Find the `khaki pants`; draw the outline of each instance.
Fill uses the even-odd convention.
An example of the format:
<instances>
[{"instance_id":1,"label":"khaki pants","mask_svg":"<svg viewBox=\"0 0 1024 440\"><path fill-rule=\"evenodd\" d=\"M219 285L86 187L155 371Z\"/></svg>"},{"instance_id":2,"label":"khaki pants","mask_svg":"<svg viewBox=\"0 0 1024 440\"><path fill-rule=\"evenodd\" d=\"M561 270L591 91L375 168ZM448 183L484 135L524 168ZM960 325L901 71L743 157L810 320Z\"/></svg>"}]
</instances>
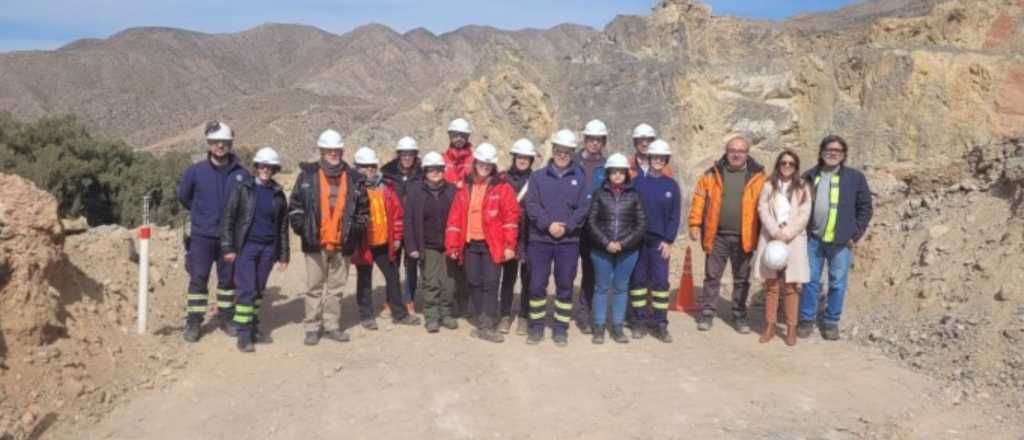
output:
<instances>
[{"instance_id":1,"label":"khaki pants","mask_svg":"<svg viewBox=\"0 0 1024 440\"><path fill-rule=\"evenodd\" d=\"M341 313L341 301L349 273L349 258L342 256L340 252L328 252L323 251L316 253L305 253L307 291L305 297L305 316L304 323L305 331L310 332L322 330L331 331L340 329Z\"/></svg>"}]
</instances>

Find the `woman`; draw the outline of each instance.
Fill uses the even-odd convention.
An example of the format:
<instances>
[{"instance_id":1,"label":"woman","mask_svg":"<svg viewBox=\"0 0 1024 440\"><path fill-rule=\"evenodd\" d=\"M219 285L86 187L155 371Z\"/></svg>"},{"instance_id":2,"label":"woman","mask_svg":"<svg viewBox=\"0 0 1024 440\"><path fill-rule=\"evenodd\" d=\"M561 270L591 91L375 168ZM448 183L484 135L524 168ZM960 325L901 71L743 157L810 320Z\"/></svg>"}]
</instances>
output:
<instances>
[{"instance_id":1,"label":"woman","mask_svg":"<svg viewBox=\"0 0 1024 440\"><path fill-rule=\"evenodd\" d=\"M588 220L588 229L593 246L590 257L595 269L595 291L593 303L593 328L592 343L603 345L609 293L612 289L612 317L611 336L617 343L625 343L629 341L623 330L625 318L629 281L638 258L640 245L647 228L647 218L640 195L629 182L629 161L624 155L616 153L609 157L604 166L596 169L595 173L605 173L604 184L594 193Z\"/></svg>"},{"instance_id":2,"label":"woman","mask_svg":"<svg viewBox=\"0 0 1024 440\"><path fill-rule=\"evenodd\" d=\"M768 343L775 335L778 304L781 291L785 309L787 331L785 340L787 345L795 345L797 341L797 327L799 299L799 284L808 282L810 278L806 230L811 212L811 196L806 182L799 178L800 158L791 150L786 150L778 155L770 180L763 188L759 198L758 213L762 225L757 249L754 258L754 275L765 281L765 327L759 342ZM771 270L763 264L762 260L767 244L776 240L786 243L788 251L787 266L782 270Z\"/></svg>"},{"instance_id":3,"label":"woman","mask_svg":"<svg viewBox=\"0 0 1024 440\"><path fill-rule=\"evenodd\" d=\"M528 303L528 269L525 258L526 254L525 250L527 238L526 215L520 215L519 236L516 258L504 263L499 298L501 317L498 327L500 332L504 334L509 333L513 319L512 310L514 287L518 275L521 279L520 310L516 333L525 336L528 329L528 307L524 306ZM520 205L520 212L524 209L522 205L525 195L528 190L527 182L532 172L532 166L537 155L534 144L525 138L516 141L510 151L512 156L512 166L503 174L503 178L511 185L516 194L516 198Z\"/></svg>"},{"instance_id":4,"label":"woman","mask_svg":"<svg viewBox=\"0 0 1024 440\"><path fill-rule=\"evenodd\" d=\"M446 252L449 257L463 264L471 300L478 317L476 330L472 331L473 336L487 341L499 343L505 339L497 329L498 307L498 286L501 264L515 258L518 239L518 225L520 212L514 189L496 173L497 151L493 145L485 143L475 149L473 170L456 194L448 218L446 237Z\"/></svg>"},{"instance_id":5,"label":"woman","mask_svg":"<svg viewBox=\"0 0 1024 440\"><path fill-rule=\"evenodd\" d=\"M379 160L374 151L366 147L361 147L355 154L355 164L359 172L364 176L369 205L369 216L365 236L359 249L352 258L357 270L357 285L356 290L361 324L365 329L373 331L378 329L374 315L372 295L372 270L375 263L385 277L386 296L393 323L400 325L420 325L420 319L408 312L402 297L398 269L398 251L401 245L403 230L403 206L390 181L384 181L378 170Z\"/></svg>"},{"instance_id":6,"label":"woman","mask_svg":"<svg viewBox=\"0 0 1024 440\"><path fill-rule=\"evenodd\" d=\"M272 177L280 170L280 158L272 148L263 148L257 152L254 158L255 178L245 180L232 192L226 205L221 236L221 248L226 262L234 265L238 294L233 319L237 327L237 349L242 352L254 352L254 343L270 343L270 337L259 330L258 314L271 269L275 264L280 271L286 270L289 259L289 238L287 216L288 211L287 200L281 187Z\"/></svg>"}]
</instances>

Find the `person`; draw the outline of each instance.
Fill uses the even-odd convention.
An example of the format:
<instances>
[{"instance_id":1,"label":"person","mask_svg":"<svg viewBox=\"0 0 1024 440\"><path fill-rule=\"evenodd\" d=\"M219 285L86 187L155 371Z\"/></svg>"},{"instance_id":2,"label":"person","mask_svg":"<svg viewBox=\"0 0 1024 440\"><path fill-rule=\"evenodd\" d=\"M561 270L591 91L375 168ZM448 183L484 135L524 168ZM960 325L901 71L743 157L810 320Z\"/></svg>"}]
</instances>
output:
<instances>
[{"instance_id":1,"label":"person","mask_svg":"<svg viewBox=\"0 0 1024 440\"><path fill-rule=\"evenodd\" d=\"M581 286L581 292L577 304L576 323L582 334L591 334L591 305L594 296L595 280L594 266L590 257L591 251L590 234L586 233L586 225L584 225L584 232L580 236ZM590 121L586 124L582 133L584 139L583 148L577 155L575 159L583 170L585 183L594 181L595 170L604 165L605 161L603 151L607 143L608 129L604 122L595 119ZM591 195L600 187L591 185L590 189Z\"/></svg>"},{"instance_id":2,"label":"person","mask_svg":"<svg viewBox=\"0 0 1024 440\"><path fill-rule=\"evenodd\" d=\"M516 195L516 199L520 206L519 236L516 257L503 264L500 291L499 306L501 317L498 328L501 333L506 334L510 331L513 318L512 310L515 282L519 276L521 288L519 314L516 331L517 335L526 335L528 327L528 308L526 304L528 300L528 267L526 263L526 245L528 234L524 203L525 196L528 190L527 182L532 171L533 164L537 154L534 144L526 139L520 139L515 142L510 150L512 157L512 164L507 171L503 174L503 178L511 185Z\"/></svg>"},{"instance_id":3,"label":"person","mask_svg":"<svg viewBox=\"0 0 1024 440\"><path fill-rule=\"evenodd\" d=\"M397 157L384 165L381 170L385 180L390 181L403 206L410 187L423 177L418 152L418 144L416 140L408 135L399 140L395 149ZM409 313L413 313L418 273L418 262L410 256L404 246L398 250L399 257L405 257L397 262L400 267L405 266L405 277L403 297Z\"/></svg>"},{"instance_id":4,"label":"person","mask_svg":"<svg viewBox=\"0 0 1024 440\"><path fill-rule=\"evenodd\" d=\"M378 330L378 326L374 315L372 291L372 267L376 265L385 278L386 300L390 310L392 322L398 325L419 325L421 320L409 312L403 301L397 264L403 231L403 207L393 184L382 177L378 170L379 160L375 152L367 147L362 147L354 154L354 161L357 171L363 175L369 207L369 215L365 234L361 237L360 244L352 258L352 262L356 267L357 273L356 296L362 328L372 331Z\"/></svg>"},{"instance_id":5,"label":"person","mask_svg":"<svg viewBox=\"0 0 1024 440\"><path fill-rule=\"evenodd\" d=\"M444 161L442 155L436 152L429 152L424 157L422 163L424 178L410 185L404 206L404 241L406 249L412 259L422 265L420 284L422 291L423 311L426 322L425 326L428 333L437 333L443 327L453 330L458 328L454 299L454 293L456 273L461 270L455 262L445 256L445 237L449 212L455 196L456 187L443 179Z\"/></svg>"},{"instance_id":6,"label":"person","mask_svg":"<svg viewBox=\"0 0 1024 440\"><path fill-rule=\"evenodd\" d=\"M771 175L760 193L758 205L758 212L761 223L758 245L753 261L753 274L765 282L765 326L759 341L765 344L775 337L780 291L783 299L786 321L786 344L791 346L797 343L796 329L799 298L797 294L799 284L809 282L810 272L808 264L806 230L811 210L811 198L808 185L800 178L800 159L796 153L787 149L778 155ZM766 248L770 241L779 241L786 244L788 258L783 269L775 270L766 266L763 261Z\"/></svg>"},{"instance_id":7,"label":"person","mask_svg":"<svg viewBox=\"0 0 1024 440\"><path fill-rule=\"evenodd\" d=\"M681 191L674 178L664 173L671 159L670 145L660 139L650 143L648 154L651 168L636 179L635 186L646 212L646 229L640 249L638 260L630 281L630 300L633 314L632 337L641 340L649 330L655 338L668 344L672 341L668 326L667 314L670 296L669 268L671 248L677 237L681 221ZM647 305L649 294L651 311Z\"/></svg>"},{"instance_id":8,"label":"person","mask_svg":"<svg viewBox=\"0 0 1024 440\"><path fill-rule=\"evenodd\" d=\"M262 332L259 326L259 314L271 269L276 266L279 271L286 270L289 260L289 238L287 217L288 211L287 200L282 187L272 178L281 168L280 156L270 146L258 150L253 160L256 177L245 181L233 191L225 208L221 238L221 250L225 261L234 264L238 295L234 310L233 321L237 328L237 349L242 352L254 352L254 344L273 342L268 333Z\"/></svg>"},{"instance_id":9,"label":"person","mask_svg":"<svg viewBox=\"0 0 1024 440\"><path fill-rule=\"evenodd\" d=\"M498 318L498 287L501 265L515 257L518 240L519 207L514 190L497 172L497 149L489 143L483 143L474 150L474 171L468 176L464 185L457 191L448 218L445 245L447 255L461 264L464 268L470 294L474 309L479 315L476 321L477 327L471 334L482 340L499 343L505 339L497 328Z\"/></svg>"},{"instance_id":10,"label":"person","mask_svg":"<svg viewBox=\"0 0 1024 440\"><path fill-rule=\"evenodd\" d=\"M615 153L609 157L604 165L594 172L606 175L602 185L592 196L587 228L593 248L590 255L596 274L592 311L593 329L592 342L599 345L604 342L609 301L611 304L612 323L610 330L611 338L619 343L628 343L624 328L629 282L638 258L640 245L647 230L647 217L640 195L632 185L628 174L629 166L628 158L620 153Z\"/></svg>"},{"instance_id":11,"label":"person","mask_svg":"<svg viewBox=\"0 0 1024 440\"><path fill-rule=\"evenodd\" d=\"M631 178L635 178L647 174L650 169L650 162L648 156L648 148L657 138L657 133L653 127L645 123L641 123L634 128L632 137L635 154L631 161L630 174ZM674 177L674 171L670 165L666 165L661 174L665 176Z\"/></svg>"},{"instance_id":12,"label":"person","mask_svg":"<svg viewBox=\"0 0 1024 440\"><path fill-rule=\"evenodd\" d=\"M473 145L469 140L472 130L469 123L464 119L458 118L451 121L448 127L448 133L450 142L447 150L444 154L445 166L445 171L444 176L446 181L455 185L460 188L466 178L473 170Z\"/></svg>"},{"instance_id":13,"label":"person","mask_svg":"<svg viewBox=\"0 0 1024 440\"><path fill-rule=\"evenodd\" d=\"M226 124L216 121L207 124L204 131L208 147L206 159L193 165L185 171L177 189L177 197L180 203L190 214L190 234L185 263L189 276L189 281L186 299L186 323L182 337L188 342L196 342L200 337L200 329L208 308L208 284L212 265L216 262L217 278L217 315L220 329L230 336L237 336L236 329L232 322L235 292L233 265L223 259L220 247L223 214L228 198L235 188L251 177L232 150L234 136L231 128Z\"/></svg>"},{"instance_id":14,"label":"person","mask_svg":"<svg viewBox=\"0 0 1024 440\"><path fill-rule=\"evenodd\" d=\"M714 312L720 289L722 275L728 262L731 266L733 278L732 310L734 328L740 333L749 333L750 329L746 316L751 258L758 239L759 220L757 210L757 202L765 179L762 165L749 156L749 142L743 136L733 136L727 141L725 154L699 178L694 190L689 218L689 235L691 240L700 241L706 255L704 285L698 300L701 312L697 320L698 331L707 331L712 327Z\"/></svg>"},{"instance_id":15,"label":"person","mask_svg":"<svg viewBox=\"0 0 1024 440\"><path fill-rule=\"evenodd\" d=\"M873 215L872 198L867 180L861 172L846 165L849 150L846 140L839 136L831 135L824 138L819 146L819 163L803 176L812 188L812 213L809 223L810 236L807 249L810 268L810 279L803 287L800 302L800 318L798 333L801 337L808 337L813 331L818 314L818 303L821 290L821 271L827 266L829 283L823 320L822 335L825 340L839 340L839 325L847 287L848 274L852 256L852 250L865 235Z\"/></svg>"},{"instance_id":16,"label":"person","mask_svg":"<svg viewBox=\"0 0 1024 440\"><path fill-rule=\"evenodd\" d=\"M529 189L526 195L525 204L529 218L529 239L527 247L527 257L529 269L529 315L530 320L527 343L531 345L539 344L543 340L547 307L547 285L554 269L556 292L553 332L553 340L557 346L564 347L568 344L567 330L572 312L572 290L577 270L579 253L579 238L590 207L588 183L584 179L583 170L574 159L574 152L578 145L575 134L569 130L560 130L551 139L553 156L548 165L532 173L528 181Z\"/></svg>"},{"instance_id":17,"label":"person","mask_svg":"<svg viewBox=\"0 0 1024 440\"><path fill-rule=\"evenodd\" d=\"M338 342L348 342L351 336L341 328L341 300L349 273L350 259L366 230L369 207L364 178L342 160L344 144L340 133L329 128L321 134L318 140L320 161L300 164L300 173L291 192L289 219L292 229L300 238L306 269L305 316L304 320L305 334L304 345L317 345L322 336Z\"/></svg>"}]
</instances>

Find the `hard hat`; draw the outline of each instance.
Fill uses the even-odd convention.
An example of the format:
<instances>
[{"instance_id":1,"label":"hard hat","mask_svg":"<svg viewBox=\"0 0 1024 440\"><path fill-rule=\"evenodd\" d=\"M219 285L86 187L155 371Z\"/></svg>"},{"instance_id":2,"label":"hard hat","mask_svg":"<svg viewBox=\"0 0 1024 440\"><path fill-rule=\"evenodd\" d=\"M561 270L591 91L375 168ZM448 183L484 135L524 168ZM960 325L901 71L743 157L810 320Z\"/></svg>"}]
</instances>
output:
<instances>
[{"instance_id":1,"label":"hard hat","mask_svg":"<svg viewBox=\"0 0 1024 440\"><path fill-rule=\"evenodd\" d=\"M233 131L228 125L217 121L208 123L205 130L206 138L209 141L219 140L224 141L233 141Z\"/></svg>"},{"instance_id":2,"label":"hard hat","mask_svg":"<svg viewBox=\"0 0 1024 440\"><path fill-rule=\"evenodd\" d=\"M377 156L374 150L364 146L359 148L356 152L354 156L354 160L356 165L379 165L379 161Z\"/></svg>"},{"instance_id":3,"label":"hard hat","mask_svg":"<svg viewBox=\"0 0 1024 440\"><path fill-rule=\"evenodd\" d=\"M640 123L634 130L632 135L633 139L650 138L656 138L657 135L653 127L645 123Z\"/></svg>"},{"instance_id":4,"label":"hard hat","mask_svg":"<svg viewBox=\"0 0 1024 440\"><path fill-rule=\"evenodd\" d=\"M600 137L608 137L608 131L606 125L601 121L596 119L587 123L583 132L581 133L585 136Z\"/></svg>"},{"instance_id":5,"label":"hard hat","mask_svg":"<svg viewBox=\"0 0 1024 440\"><path fill-rule=\"evenodd\" d=\"M275 166L281 166L280 158L277 152L273 149L269 147L264 147L257 151L252 161L257 164L265 164Z\"/></svg>"},{"instance_id":6,"label":"hard hat","mask_svg":"<svg viewBox=\"0 0 1024 440\"><path fill-rule=\"evenodd\" d=\"M559 131L552 137L551 142L552 144L575 149L578 145L577 144L577 139L575 135L572 131L567 129L564 129Z\"/></svg>"},{"instance_id":7,"label":"hard hat","mask_svg":"<svg viewBox=\"0 0 1024 440\"><path fill-rule=\"evenodd\" d=\"M671 156L671 150L668 144L661 139L657 139L649 145L647 155L656 155Z\"/></svg>"},{"instance_id":8,"label":"hard hat","mask_svg":"<svg viewBox=\"0 0 1024 440\"><path fill-rule=\"evenodd\" d=\"M422 158L421 165L422 168L431 167L444 167L445 165L444 160L441 154L433 151L428 153Z\"/></svg>"},{"instance_id":9,"label":"hard hat","mask_svg":"<svg viewBox=\"0 0 1024 440\"><path fill-rule=\"evenodd\" d=\"M448 132L456 132L470 134L472 133L469 122L461 118L459 118L452 121L451 122L448 127Z\"/></svg>"},{"instance_id":10,"label":"hard hat","mask_svg":"<svg viewBox=\"0 0 1024 440\"><path fill-rule=\"evenodd\" d=\"M766 268L777 271L783 269L787 266L787 262L789 254L787 245L781 241L776 240L768 243L765 249L762 262Z\"/></svg>"},{"instance_id":11,"label":"hard hat","mask_svg":"<svg viewBox=\"0 0 1024 440\"><path fill-rule=\"evenodd\" d=\"M326 149L341 149L345 146L342 140L341 134L336 131L331 129L326 129L320 136L317 143L318 147Z\"/></svg>"},{"instance_id":12,"label":"hard hat","mask_svg":"<svg viewBox=\"0 0 1024 440\"><path fill-rule=\"evenodd\" d=\"M604 164L605 169L616 168L622 168L626 169L630 168L628 160L626 156L620 153L614 153L607 159L605 165Z\"/></svg>"},{"instance_id":13,"label":"hard hat","mask_svg":"<svg viewBox=\"0 0 1024 440\"><path fill-rule=\"evenodd\" d=\"M533 143L527 139L523 138L516 141L515 142L510 150L510 153L524 156L535 157L537 155L535 147Z\"/></svg>"},{"instance_id":14,"label":"hard hat","mask_svg":"<svg viewBox=\"0 0 1024 440\"><path fill-rule=\"evenodd\" d=\"M397 144L396 151L418 151L418 145L415 139L411 137L407 136L400 139Z\"/></svg>"},{"instance_id":15,"label":"hard hat","mask_svg":"<svg viewBox=\"0 0 1024 440\"><path fill-rule=\"evenodd\" d=\"M480 162L490 164L497 164L497 150L491 143L483 143L475 148L473 155L474 159Z\"/></svg>"}]
</instances>

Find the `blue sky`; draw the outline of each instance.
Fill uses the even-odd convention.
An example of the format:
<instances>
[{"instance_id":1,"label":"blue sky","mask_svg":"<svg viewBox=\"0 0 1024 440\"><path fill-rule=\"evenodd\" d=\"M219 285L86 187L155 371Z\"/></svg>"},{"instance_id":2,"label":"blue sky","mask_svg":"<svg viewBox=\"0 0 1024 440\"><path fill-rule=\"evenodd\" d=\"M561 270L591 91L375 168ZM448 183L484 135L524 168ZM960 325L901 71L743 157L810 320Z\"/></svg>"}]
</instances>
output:
<instances>
[{"instance_id":1,"label":"blue sky","mask_svg":"<svg viewBox=\"0 0 1024 440\"><path fill-rule=\"evenodd\" d=\"M141 26L167 26L207 32L235 32L268 22L299 23L311 25L339 34L363 24L374 22L387 25L401 32L422 26L436 33L443 33L468 24L477 24L509 29L529 27L544 28L567 22L601 28L617 15L647 15L656 0L291 0L253 0L247 1L199 0L4 0L0 8L0 51L27 49L51 49L80 38L97 37L103 38L126 28ZM851 3L855 0L705 0L717 15L733 15L772 19L781 19L795 14L836 8Z\"/></svg>"}]
</instances>

